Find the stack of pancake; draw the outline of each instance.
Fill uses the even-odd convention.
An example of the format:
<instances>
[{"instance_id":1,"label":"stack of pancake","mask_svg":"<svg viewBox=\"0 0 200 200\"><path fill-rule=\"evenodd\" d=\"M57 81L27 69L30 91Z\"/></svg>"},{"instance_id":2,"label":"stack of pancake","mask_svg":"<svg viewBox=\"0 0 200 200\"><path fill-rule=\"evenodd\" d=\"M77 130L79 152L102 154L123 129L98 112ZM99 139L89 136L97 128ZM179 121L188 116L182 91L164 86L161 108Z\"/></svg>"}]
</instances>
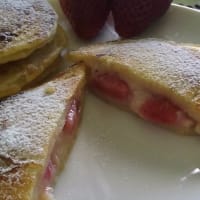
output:
<instances>
[{"instance_id":1,"label":"stack of pancake","mask_svg":"<svg viewBox=\"0 0 200 200\"><path fill-rule=\"evenodd\" d=\"M59 59L62 50L66 44L65 34L62 29L58 24L58 17L53 9L46 0L2 0L0 8L0 98L6 97L15 94L25 88L32 84L37 80L45 76L56 67L54 63Z\"/></svg>"}]
</instances>

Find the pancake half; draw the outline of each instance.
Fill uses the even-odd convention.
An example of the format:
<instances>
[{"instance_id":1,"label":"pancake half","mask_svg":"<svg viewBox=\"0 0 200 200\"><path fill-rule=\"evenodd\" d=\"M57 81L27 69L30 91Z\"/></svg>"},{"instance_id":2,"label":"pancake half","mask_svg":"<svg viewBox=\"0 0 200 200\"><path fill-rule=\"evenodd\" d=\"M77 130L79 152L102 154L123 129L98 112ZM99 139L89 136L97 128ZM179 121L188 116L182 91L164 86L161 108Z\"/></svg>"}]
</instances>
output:
<instances>
[{"instance_id":1,"label":"pancake half","mask_svg":"<svg viewBox=\"0 0 200 200\"><path fill-rule=\"evenodd\" d=\"M74 142L78 125L80 120L82 108L85 80L85 68L80 65L67 71L55 79L34 89L17 94L6 99L0 102L0 190L0 200L52 200L51 196L52 190L52 185L63 166L67 156Z\"/></svg>"},{"instance_id":2,"label":"pancake half","mask_svg":"<svg viewBox=\"0 0 200 200\"><path fill-rule=\"evenodd\" d=\"M70 58L76 62L83 61L89 70L90 88L98 95L109 101L114 103L135 113L146 120L175 129L182 133L196 133L200 134L200 52L199 47L191 44L179 44L172 42L155 39L142 39L140 40L135 40L119 41L96 45L80 48L79 50L71 52Z\"/></svg>"},{"instance_id":3,"label":"pancake half","mask_svg":"<svg viewBox=\"0 0 200 200\"><path fill-rule=\"evenodd\" d=\"M26 58L22 60L4 64L0 67L0 98L4 97L9 96L18 92L24 88L27 85L33 81L39 76L46 70L50 67L59 56L61 51L65 46L66 48L66 35L62 28L59 27L55 37L53 41L42 48L37 50L33 54ZM53 66L56 67L58 66Z\"/></svg>"},{"instance_id":4,"label":"pancake half","mask_svg":"<svg viewBox=\"0 0 200 200\"><path fill-rule=\"evenodd\" d=\"M26 57L34 51L39 48L43 46L52 40L56 32L57 24L57 15L53 9L46 0L1 0L0 11L0 64L6 63L12 61L21 59Z\"/></svg>"}]
</instances>

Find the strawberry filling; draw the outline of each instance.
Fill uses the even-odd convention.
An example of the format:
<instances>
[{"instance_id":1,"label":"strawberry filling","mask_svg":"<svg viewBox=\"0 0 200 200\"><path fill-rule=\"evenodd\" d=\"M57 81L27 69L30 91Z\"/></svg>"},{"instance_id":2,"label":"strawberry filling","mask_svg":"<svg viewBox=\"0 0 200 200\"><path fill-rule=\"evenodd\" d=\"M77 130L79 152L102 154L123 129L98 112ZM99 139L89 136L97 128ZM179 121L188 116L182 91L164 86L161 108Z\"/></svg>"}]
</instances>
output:
<instances>
[{"instance_id":1,"label":"strawberry filling","mask_svg":"<svg viewBox=\"0 0 200 200\"><path fill-rule=\"evenodd\" d=\"M161 96L152 94L148 91L144 89L136 84L134 84L132 80L130 81L126 80L121 76L113 73L107 72L100 72L95 69L92 73L92 77L90 83L91 88L98 94L109 100L122 104L129 108L143 118L156 123L169 125L174 126L184 127L188 128L194 125L194 121L183 111L179 107L175 105L169 100Z\"/></svg>"},{"instance_id":2,"label":"strawberry filling","mask_svg":"<svg viewBox=\"0 0 200 200\"><path fill-rule=\"evenodd\" d=\"M99 74L92 79L92 84L91 82L92 88L93 88L110 97L115 99L123 101L127 99L130 94L130 91L128 86L126 82L120 79L117 75L113 74L106 73L104 74Z\"/></svg>"},{"instance_id":3,"label":"strawberry filling","mask_svg":"<svg viewBox=\"0 0 200 200\"><path fill-rule=\"evenodd\" d=\"M80 102L76 100L73 100L68 113L66 117L66 121L63 129L64 133L69 134L73 134L74 131L78 124L80 115L79 112L80 114Z\"/></svg>"},{"instance_id":4,"label":"strawberry filling","mask_svg":"<svg viewBox=\"0 0 200 200\"><path fill-rule=\"evenodd\" d=\"M51 188L51 186L56 176L60 170L59 170L62 166L63 161L67 155L68 151L69 151L75 137L75 131L77 127L80 118L80 114L81 110L80 103L77 99L73 99L71 104L69 108L65 119L65 123L63 128L56 141L52 152L42 179L41 188L41 195L42 195L41 199L49 195L49 188Z\"/></svg>"},{"instance_id":5,"label":"strawberry filling","mask_svg":"<svg viewBox=\"0 0 200 200\"><path fill-rule=\"evenodd\" d=\"M51 159L48 163L46 170L44 174L44 177L43 177L46 183L45 185L49 185L47 184L50 183L55 173L55 167L53 163L52 164L52 160Z\"/></svg>"},{"instance_id":6,"label":"strawberry filling","mask_svg":"<svg viewBox=\"0 0 200 200\"><path fill-rule=\"evenodd\" d=\"M166 124L170 124L172 125L176 124L176 123L178 119L178 112L180 112L180 109L176 106L172 104L169 100L161 98L152 98L148 100L147 99L141 107L140 109L140 113L143 118L147 119L154 122Z\"/></svg>"}]
</instances>

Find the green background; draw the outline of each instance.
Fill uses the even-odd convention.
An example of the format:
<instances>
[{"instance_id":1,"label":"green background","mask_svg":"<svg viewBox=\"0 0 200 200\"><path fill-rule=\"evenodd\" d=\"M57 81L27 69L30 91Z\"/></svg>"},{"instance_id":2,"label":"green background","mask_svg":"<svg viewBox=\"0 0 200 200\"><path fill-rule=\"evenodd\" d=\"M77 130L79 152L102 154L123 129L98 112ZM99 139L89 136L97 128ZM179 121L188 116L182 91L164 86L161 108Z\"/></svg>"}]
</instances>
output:
<instances>
[{"instance_id":1,"label":"green background","mask_svg":"<svg viewBox=\"0 0 200 200\"><path fill-rule=\"evenodd\" d=\"M193 5L198 3L200 6L200 0L174 0L175 3L182 3L186 5L188 5L195 6Z\"/></svg>"}]
</instances>

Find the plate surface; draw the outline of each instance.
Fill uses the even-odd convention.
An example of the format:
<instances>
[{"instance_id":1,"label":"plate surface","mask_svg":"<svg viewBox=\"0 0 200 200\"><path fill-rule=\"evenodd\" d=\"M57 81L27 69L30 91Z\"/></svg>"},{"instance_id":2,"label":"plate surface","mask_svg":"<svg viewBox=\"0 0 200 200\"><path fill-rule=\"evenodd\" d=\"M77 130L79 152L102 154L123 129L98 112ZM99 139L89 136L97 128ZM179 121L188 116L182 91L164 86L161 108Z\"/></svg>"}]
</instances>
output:
<instances>
[{"instance_id":1,"label":"plate surface","mask_svg":"<svg viewBox=\"0 0 200 200\"><path fill-rule=\"evenodd\" d=\"M98 99L90 94L86 94L86 98L83 119L79 131L79 136L71 153L65 169L59 179L56 187L55 194L57 200L157 200L200 200L200 137L187 137L176 135L171 132L155 126L140 119L131 114L120 110ZM172 6L168 13L144 34L143 37L156 37L183 42L191 42L200 43L200 12L176 6ZM108 23L97 40L101 41L117 39L117 36L110 25ZM70 43L72 49L83 44L74 37L72 32Z\"/></svg>"}]
</instances>

